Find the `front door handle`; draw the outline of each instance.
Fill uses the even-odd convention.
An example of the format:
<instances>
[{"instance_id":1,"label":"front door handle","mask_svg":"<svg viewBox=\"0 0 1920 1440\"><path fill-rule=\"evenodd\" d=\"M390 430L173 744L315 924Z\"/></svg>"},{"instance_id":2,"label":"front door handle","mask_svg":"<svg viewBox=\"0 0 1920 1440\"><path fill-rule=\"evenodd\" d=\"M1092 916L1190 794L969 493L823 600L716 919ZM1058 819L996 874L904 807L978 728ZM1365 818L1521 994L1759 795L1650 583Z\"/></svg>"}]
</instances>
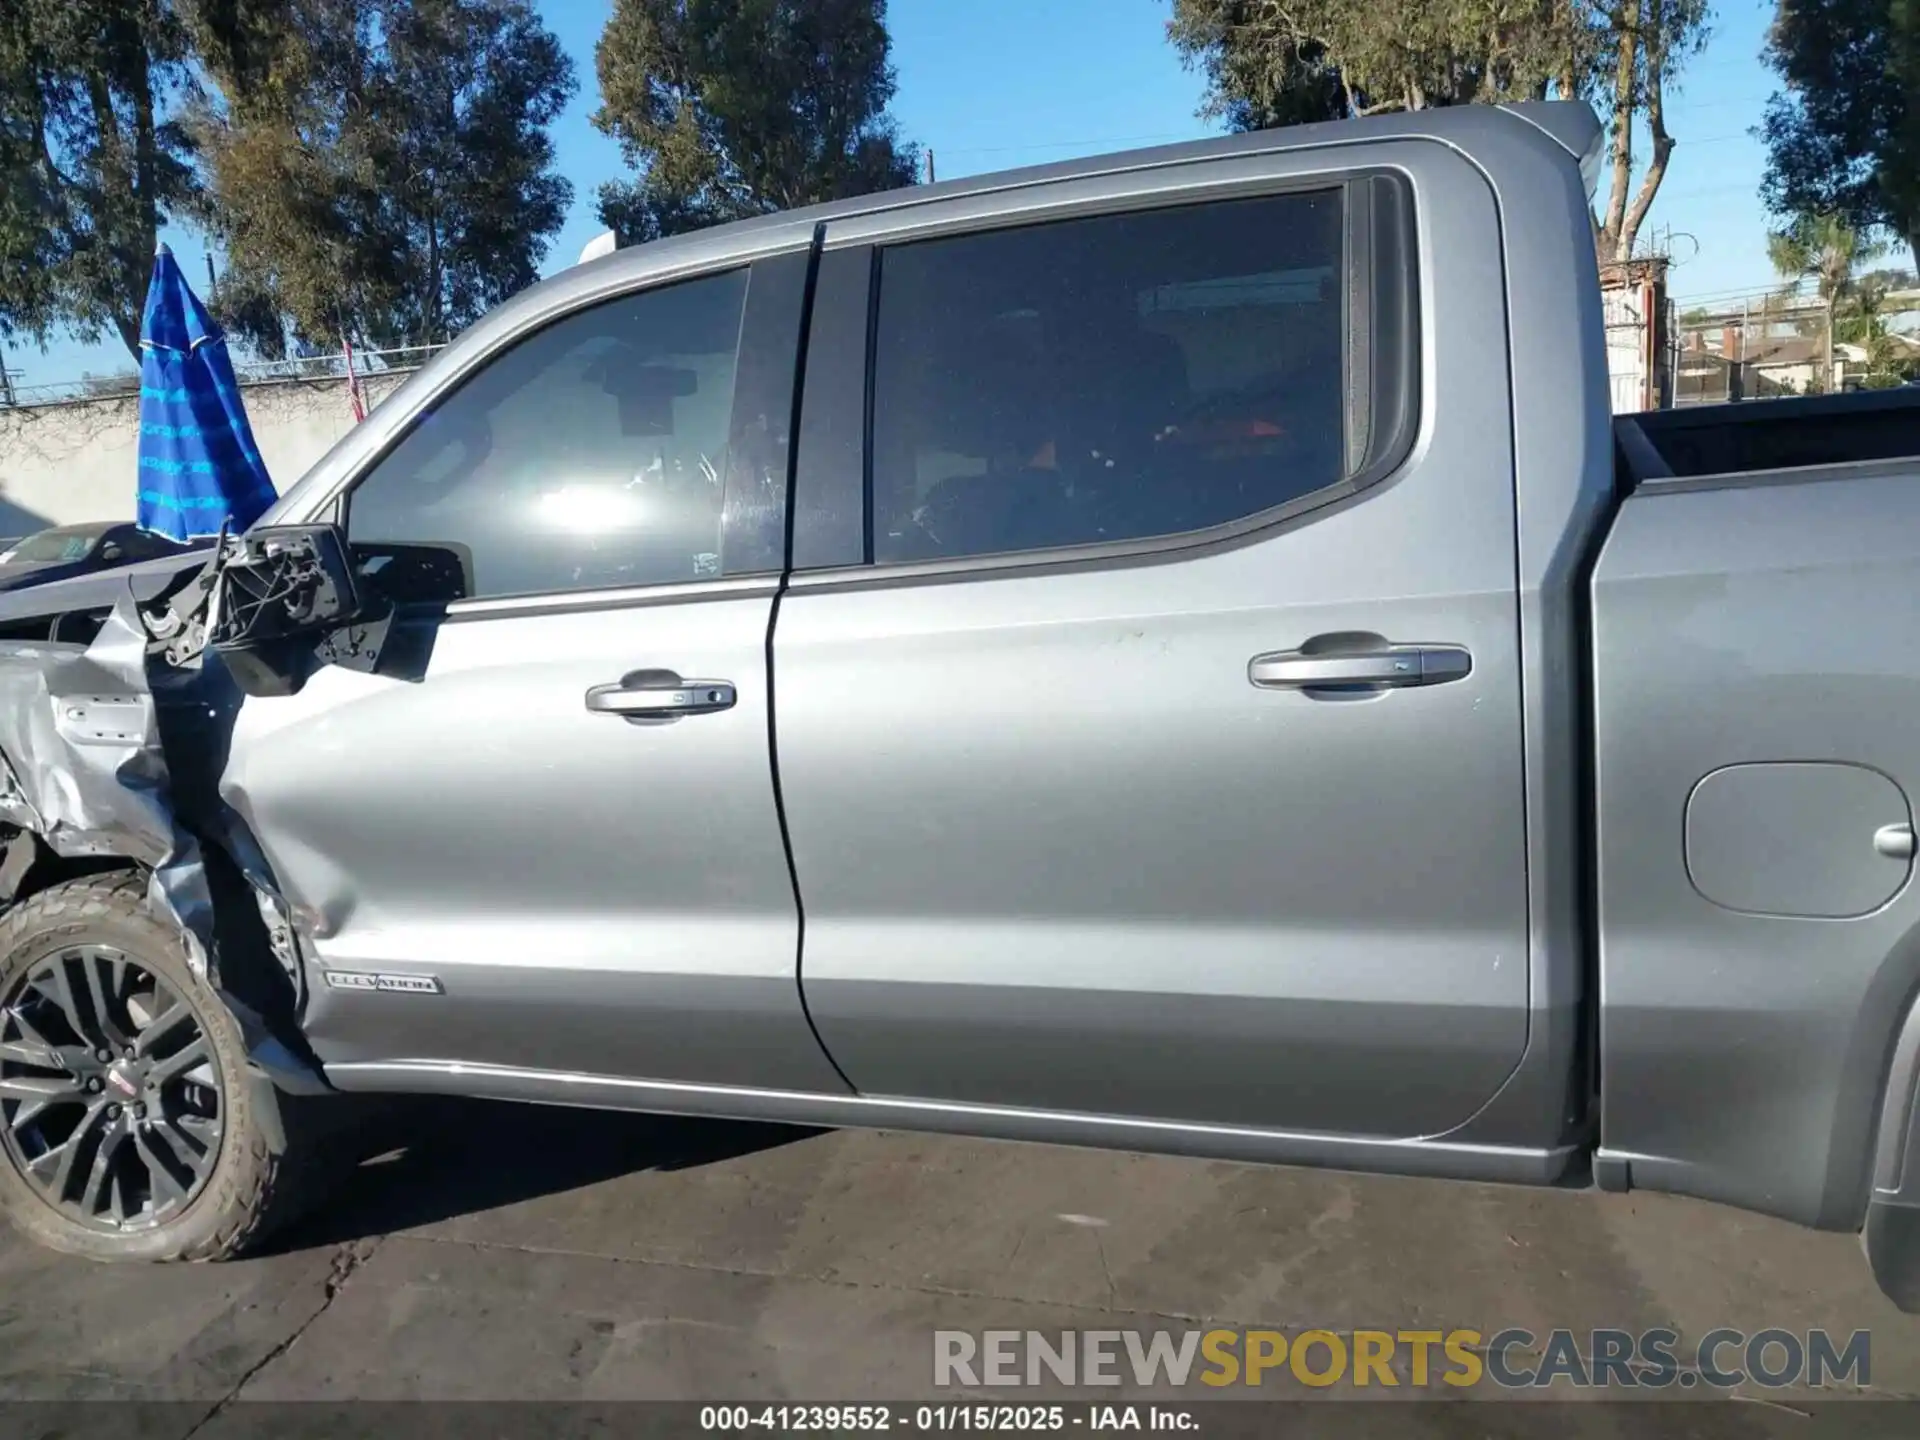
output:
<instances>
[{"instance_id":1,"label":"front door handle","mask_svg":"<svg viewBox=\"0 0 1920 1440\"><path fill-rule=\"evenodd\" d=\"M681 679L670 672L635 672L615 683L594 686L585 693L586 710L594 713L619 715L634 719L665 719L716 712L732 708L737 698L733 683L719 680Z\"/></svg>"},{"instance_id":2,"label":"front door handle","mask_svg":"<svg viewBox=\"0 0 1920 1440\"><path fill-rule=\"evenodd\" d=\"M1291 689L1428 686L1462 679L1471 672L1471 655L1464 647L1445 645L1392 645L1374 651L1322 653L1278 652L1253 657L1248 666L1249 681L1257 687Z\"/></svg>"}]
</instances>

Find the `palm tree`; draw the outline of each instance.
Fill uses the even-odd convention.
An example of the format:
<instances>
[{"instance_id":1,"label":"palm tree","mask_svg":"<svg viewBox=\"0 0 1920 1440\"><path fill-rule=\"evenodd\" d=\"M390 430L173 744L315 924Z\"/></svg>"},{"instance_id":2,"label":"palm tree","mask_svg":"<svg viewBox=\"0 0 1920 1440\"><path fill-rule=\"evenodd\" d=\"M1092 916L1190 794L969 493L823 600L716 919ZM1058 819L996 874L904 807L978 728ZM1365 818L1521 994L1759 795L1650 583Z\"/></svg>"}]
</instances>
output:
<instances>
[{"instance_id":1,"label":"palm tree","mask_svg":"<svg viewBox=\"0 0 1920 1440\"><path fill-rule=\"evenodd\" d=\"M1779 275L1793 281L1814 278L1824 313L1824 383L1829 394L1837 389L1834 358L1834 319L1837 305L1851 291L1855 269L1885 254L1885 244L1864 237L1837 215L1802 214L1795 217L1785 228L1768 235L1768 257Z\"/></svg>"},{"instance_id":2,"label":"palm tree","mask_svg":"<svg viewBox=\"0 0 1920 1440\"><path fill-rule=\"evenodd\" d=\"M1913 368L1913 351L1896 338L1889 318L1894 312L1888 304L1888 296L1898 282L1883 271L1857 277L1851 293L1836 312L1836 328L1838 340L1863 348L1867 357L1864 385L1878 388L1905 382Z\"/></svg>"}]
</instances>

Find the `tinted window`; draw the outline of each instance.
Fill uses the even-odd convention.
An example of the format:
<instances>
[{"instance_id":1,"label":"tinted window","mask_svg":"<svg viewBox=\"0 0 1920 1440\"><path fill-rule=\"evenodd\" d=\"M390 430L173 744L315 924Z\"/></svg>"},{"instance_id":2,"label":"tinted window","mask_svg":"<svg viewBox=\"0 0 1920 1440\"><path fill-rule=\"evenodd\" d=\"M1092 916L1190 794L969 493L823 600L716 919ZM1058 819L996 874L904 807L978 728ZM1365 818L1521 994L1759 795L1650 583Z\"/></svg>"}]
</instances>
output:
<instances>
[{"instance_id":1,"label":"tinted window","mask_svg":"<svg viewBox=\"0 0 1920 1440\"><path fill-rule=\"evenodd\" d=\"M35 563L76 561L86 557L101 537L91 532L77 533L50 529L28 538L11 550L10 559Z\"/></svg>"},{"instance_id":2,"label":"tinted window","mask_svg":"<svg viewBox=\"0 0 1920 1440\"><path fill-rule=\"evenodd\" d=\"M964 556L1173 534L1243 518L1336 483L1346 476L1342 192L1325 191L1102 217L892 247L882 251L873 379L873 551L878 562Z\"/></svg>"},{"instance_id":3,"label":"tinted window","mask_svg":"<svg viewBox=\"0 0 1920 1440\"><path fill-rule=\"evenodd\" d=\"M126 527L110 532L106 538L107 543L118 545L121 556L129 560L144 560L172 554L182 548L164 536L141 531L134 527Z\"/></svg>"},{"instance_id":4,"label":"tinted window","mask_svg":"<svg viewBox=\"0 0 1920 1440\"><path fill-rule=\"evenodd\" d=\"M347 531L364 577L395 600L501 596L698 580L718 575L725 461L747 273L736 271L621 298L558 321L499 355L432 409L351 493Z\"/></svg>"}]
</instances>

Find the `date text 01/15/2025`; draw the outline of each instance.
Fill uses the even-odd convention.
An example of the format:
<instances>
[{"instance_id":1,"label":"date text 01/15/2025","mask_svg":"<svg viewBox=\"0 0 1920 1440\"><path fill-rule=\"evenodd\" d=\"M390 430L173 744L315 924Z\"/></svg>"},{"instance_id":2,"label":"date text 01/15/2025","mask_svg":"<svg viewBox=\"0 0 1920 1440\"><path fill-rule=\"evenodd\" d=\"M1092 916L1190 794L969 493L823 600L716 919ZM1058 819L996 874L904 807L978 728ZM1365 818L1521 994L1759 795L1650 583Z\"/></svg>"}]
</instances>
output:
<instances>
[{"instance_id":1,"label":"date text 01/15/2025","mask_svg":"<svg viewBox=\"0 0 1920 1440\"><path fill-rule=\"evenodd\" d=\"M951 1404L848 1404L714 1405L701 1408L699 1423L702 1432L790 1431L794 1432L897 1431L921 1433L962 1432L1132 1431L1197 1432L1199 1419L1187 1407L1146 1404Z\"/></svg>"}]
</instances>

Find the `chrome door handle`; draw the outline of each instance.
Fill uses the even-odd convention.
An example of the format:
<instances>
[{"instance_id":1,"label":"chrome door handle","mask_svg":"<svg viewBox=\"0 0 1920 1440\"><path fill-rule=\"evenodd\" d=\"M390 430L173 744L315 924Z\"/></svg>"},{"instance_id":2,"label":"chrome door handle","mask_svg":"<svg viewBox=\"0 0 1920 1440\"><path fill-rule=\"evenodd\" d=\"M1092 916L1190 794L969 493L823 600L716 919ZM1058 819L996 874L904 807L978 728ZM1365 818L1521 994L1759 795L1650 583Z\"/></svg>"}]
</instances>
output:
<instances>
[{"instance_id":1,"label":"chrome door handle","mask_svg":"<svg viewBox=\"0 0 1920 1440\"><path fill-rule=\"evenodd\" d=\"M595 713L615 714L634 718L664 718L711 713L731 708L737 699L733 683L716 680L649 680L626 680L592 687L585 694L586 710Z\"/></svg>"},{"instance_id":2,"label":"chrome door handle","mask_svg":"<svg viewBox=\"0 0 1920 1440\"><path fill-rule=\"evenodd\" d=\"M1254 657L1248 664L1249 681L1259 688L1409 687L1428 686L1458 680L1471 673L1471 654L1462 646L1394 645L1378 650L1342 653L1275 652Z\"/></svg>"}]
</instances>

